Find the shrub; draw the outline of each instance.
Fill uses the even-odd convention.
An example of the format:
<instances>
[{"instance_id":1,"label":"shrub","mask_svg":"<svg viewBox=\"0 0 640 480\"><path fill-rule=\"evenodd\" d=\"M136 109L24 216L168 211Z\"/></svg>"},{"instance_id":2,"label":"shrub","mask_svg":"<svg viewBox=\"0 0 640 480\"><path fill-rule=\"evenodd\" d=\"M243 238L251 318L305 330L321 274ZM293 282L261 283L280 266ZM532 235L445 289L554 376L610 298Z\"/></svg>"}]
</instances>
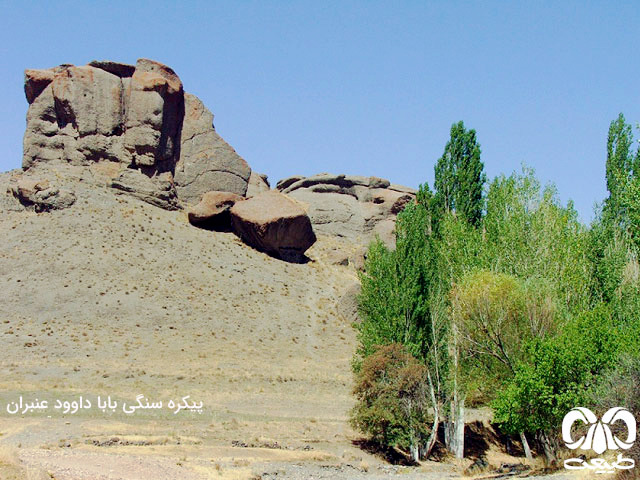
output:
<instances>
[{"instance_id":1,"label":"shrub","mask_svg":"<svg viewBox=\"0 0 640 480\"><path fill-rule=\"evenodd\" d=\"M410 450L414 459L417 460L418 447L423 444L429 432L428 409L431 404L426 367L418 362L401 344L394 343L376 348L374 353L365 358L360 369L356 374L354 392L357 402L351 413L351 423L354 428L372 437L372 439L386 446Z\"/></svg>"}]
</instances>

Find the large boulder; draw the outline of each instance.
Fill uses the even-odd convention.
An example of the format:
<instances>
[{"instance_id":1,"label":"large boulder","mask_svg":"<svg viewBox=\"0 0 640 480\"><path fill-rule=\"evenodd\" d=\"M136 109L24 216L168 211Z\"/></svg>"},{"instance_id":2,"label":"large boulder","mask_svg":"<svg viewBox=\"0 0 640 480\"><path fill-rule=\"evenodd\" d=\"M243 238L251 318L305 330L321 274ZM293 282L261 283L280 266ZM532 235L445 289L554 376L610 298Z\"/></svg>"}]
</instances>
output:
<instances>
[{"instance_id":1,"label":"large boulder","mask_svg":"<svg viewBox=\"0 0 640 480\"><path fill-rule=\"evenodd\" d=\"M175 170L175 177L176 185L180 198L190 203L198 203L205 192L212 191L225 191L244 196L246 192L251 170L245 160L237 154L235 150L218 135L213 126L213 115L202 103L198 98L189 94L185 94L185 109L180 158Z\"/></svg>"},{"instance_id":2,"label":"large boulder","mask_svg":"<svg viewBox=\"0 0 640 480\"><path fill-rule=\"evenodd\" d=\"M269 191L235 204L230 210L232 229L245 243L278 258L291 262L301 262L305 260L304 252L315 243L316 239L310 220L302 206L297 202L287 196L275 191Z\"/></svg>"},{"instance_id":3,"label":"large boulder","mask_svg":"<svg viewBox=\"0 0 640 480\"><path fill-rule=\"evenodd\" d=\"M104 160L121 163L125 167L138 169L150 178L168 172L174 176L176 189L183 201L196 204L207 191L227 191L243 196L246 192L250 174L250 166L214 131L213 116L195 96L184 93L182 83L174 71L165 65L148 59L139 59L135 66L108 61L94 61L84 66L62 65L50 69L25 71L25 93L29 106L24 140L23 169L28 169L39 163L62 163L76 165L87 165Z\"/></svg>"},{"instance_id":4,"label":"large boulder","mask_svg":"<svg viewBox=\"0 0 640 480\"><path fill-rule=\"evenodd\" d=\"M244 198L234 193L228 192L207 192L202 196L202 200L188 211L188 218L190 223L196 226L209 229L226 231L230 229L231 223L229 210L237 202L244 200Z\"/></svg>"},{"instance_id":5,"label":"large boulder","mask_svg":"<svg viewBox=\"0 0 640 480\"><path fill-rule=\"evenodd\" d=\"M394 228L396 215L403 209L406 204L415 198L415 189L393 185L387 180L376 177L341 175L323 173L309 177L295 176L281 180L277 184L276 189L309 205L309 215L315 230L324 234L345 238L358 243L366 244L377 235L389 246L393 246L395 241Z\"/></svg>"}]
</instances>

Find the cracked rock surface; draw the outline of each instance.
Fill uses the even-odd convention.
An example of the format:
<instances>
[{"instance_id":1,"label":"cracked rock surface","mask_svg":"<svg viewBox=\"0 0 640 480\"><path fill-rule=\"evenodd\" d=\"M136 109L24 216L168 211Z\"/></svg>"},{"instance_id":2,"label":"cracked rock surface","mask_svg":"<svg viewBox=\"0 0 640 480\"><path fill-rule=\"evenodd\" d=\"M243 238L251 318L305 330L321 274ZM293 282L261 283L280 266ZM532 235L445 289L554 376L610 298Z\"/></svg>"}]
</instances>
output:
<instances>
[{"instance_id":1,"label":"cracked rock surface","mask_svg":"<svg viewBox=\"0 0 640 480\"><path fill-rule=\"evenodd\" d=\"M395 244L394 228L396 215L403 209L406 204L415 198L415 190L393 184L382 178L351 175L322 173L310 177L294 176L280 180L275 188L289 196L309 205L308 213L314 228L317 232L340 237L366 244L377 235L387 244L391 246Z\"/></svg>"},{"instance_id":2,"label":"cracked rock surface","mask_svg":"<svg viewBox=\"0 0 640 480\"><path fill-rule=\"evenodd\" d=\"M187 202L195 204L199 202L203 194L209 191L226 191L242 196L246 195L251 170L247 162L238 155L234 149L217 134L213 126L213 115L195 95L186 94L184 98L185 110L180 159L175 171L175 181L179 197Z\"/></svg>"},{"instance_id":3,"label":"cracked rock surface","mask_svg":"<svg viewBox=\"0 0 640 480\"><path fill-rule=\"evenodd\" d=\"M84 66L62 65L50 69L25 71L25 94L28 102L27 125L23 142L24 149L22 167L27 170L40 163L87 165L106 160L139 170L150 178L168 173L175 177L175 187L181 200L194 204L199 202L203 193L210 191L226 191L245 196L251 171L247 163L216 132L213 126L213 116L196 96L185 94L180 78L170 67L149 59L139 59L135 66L109 61L93 61Z\"/></svg>"}]
</instances>

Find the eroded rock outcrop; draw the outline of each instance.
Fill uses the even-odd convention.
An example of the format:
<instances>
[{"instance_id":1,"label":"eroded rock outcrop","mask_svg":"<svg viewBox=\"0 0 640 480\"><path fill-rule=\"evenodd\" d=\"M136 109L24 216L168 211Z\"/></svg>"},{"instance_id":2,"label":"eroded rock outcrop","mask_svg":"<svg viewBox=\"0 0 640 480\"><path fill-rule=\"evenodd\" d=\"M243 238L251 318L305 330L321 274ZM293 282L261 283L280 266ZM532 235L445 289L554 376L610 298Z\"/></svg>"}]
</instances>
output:
<instances>
[{"instance_id":1,"label":"eroded rock outcrop","mask_svg":"<svg viewBox=\"0 0 640 480\"><path fill-rule=\"evenodd\" d=\"M213 115L195 95L185 94L185 110L180 159L175 171L175 177L176 185L180 198L190 203L198 203L203 194L209 191L225 191L244 196L246 192L251 170L247 163L236 153L234 149L217 134L213 126Z\"/></svg>"},{"instance_id":2,"label":"eroded rock outcrop","mask_svg":"<svg viewBox=\"0 0 640 480\"><path fill-rule=\"evenodd\" d=\"M190 223L199 227L209 229L226 231L231 228L231 222L229 210L237 202L244 200L245 198L230 192L206 192L199 203L188 211L188 218Z\"/></svg>"},{"instance_id":3,"label":"eroded rock outcrop","mask_svg":"<svg viewBox=\"0 0 640 480\"><path fill-rule=\"evenodd\" d=\"M323 233L366 243L377 234L386 243L392 245L395 239L394 234L395 217L409 201L415 198L415 190L392 184L387 180L376 177L337 175L325 173L309 177L295 176L278 181L276 189L309 205L309 216L316 231Z\"/></svg>"},{"instance_id":4,"label":"eroded rock outcrop","mask_svg":"<svg viewBox=\"0 0 640 480\"><path fill-rule=\"evenodd\" d=\"M63 65L46 70L25 70L25 93L30 105L27 116L27 127L24 138L23 168L27 168L40 161L54 161L84 164L101 160L110 160L137 167L153 167L160 171L169 171L178 158L184 104L182 83L173 70L157 62L141 58L135 66L106 62L96 62L83 66Z\"/></svg>"},{"instance_id":5,"label":"eroded rock outcrop","mask_svg":"<svg viewBox=\"0 0 640 480\"><path fill-rule=\"evenodd\" d=\"M258 173L252 170L249 180L246 196L251 197L255 196L259 194L270 190L270 186L267 175Z\"/></svg>"},{"instance_id":6,"label":"eroded rock outcrop","mask_svg":"<svg viewBox=\"0 0 640 480\"><path fill-rule=\"evenodd\" d=\"M287 196L275 191L269 191L235 204L230 210L232 230L248 245L289 262L301 262L305 260L304 252L315 243L316 239L309 217L301 205Z\"/></svg>"},{"instance_id":7,"label":"eroded rock outcrop","mask_svg":"<svg viewBox=\"0 0 640 480\"><path fill-rule=\"evenodd\" d=\"M124 169L118 176L111 181L111 187L121 192L126 193L148 203L167 210L176 210L180 208L172 176L170 172L166 172L150 177L137 170L131 169Z\"/></svg>"},{"instance_id":8,"label":"eroded rock outcrop","mask_svg":"<svg viewBox=\"0 0 640 480\"><path fill-rule=\"evenodd\" d=\"M51 185L47 179L20 178L17 182L9 187L9 192L25 207L32 208L37 212L42 212L67 208L73 205L76 200L75 194L69 190L61 189Z\"/></svg>"},{"instance_id":9,"label":"eroded rock outcrop","mask_svg":"<svg viewBox=\"0 0 640 480\"><path fill-rule=\"evenodd\" d=\"M94 61L84 66L62 65L47 70L25 70L25 95L30 105L27 115L27 126L24 137L23 169L28 169L39 163L66 163L74 165L85 165L104 160L121 163L124 167L136 169L151 178L169 172L175 180L175 188L181 200L196 204L205 192L215 190L245 195L250 175L250 166L214 131L213 116L195 96L184 93L182 82L171 68L152 60L140 59L135 66L108 61Z\"/></svg>"}]
</instances>

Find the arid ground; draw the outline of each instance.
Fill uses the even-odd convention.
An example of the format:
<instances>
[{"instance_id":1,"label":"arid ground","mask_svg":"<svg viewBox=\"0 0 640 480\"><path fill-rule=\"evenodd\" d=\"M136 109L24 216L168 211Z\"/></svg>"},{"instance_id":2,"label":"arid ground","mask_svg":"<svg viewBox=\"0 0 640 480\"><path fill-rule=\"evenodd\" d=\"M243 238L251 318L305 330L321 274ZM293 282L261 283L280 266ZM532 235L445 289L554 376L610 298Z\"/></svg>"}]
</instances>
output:
<instances>
[{"instance_id":1,"label":"arid ground","mask_svg":"<svg viewBox=\"0 0 640 480\"><path fill-rule=\"evenodd\" d=\"M352 403L350 361L356 345L355 331L336 306L346 290L358 281L355 269L329 260L359 247L322 235L308 253L308 263L291 264L265 255L243 244L231 233L212 232L190 226L184 211L168 212L106 188L102 172L96 166L75 177L61 173L59 182L72 184L78 198L72 208L40 214L15 208L7 196L0 205L0 280L2 315L0 319L0 479L53 478L60 480L270 478L459 478L472 461L425 462L421 467L394 466L362 445L361 436L348 426L348 413ZM96 405L73 414L50 408L43 412L9 413L6 407L22 395L24 402L47 399L51 407L55 400L104 397L131 404L142 393L150 402L180 400L185 396L203 404L203 413L157 409L126 414L121 410L101 412ZM522 462L491 443L486 454L492 464ZM0 176L0 189L4 192L11 173Z\"/></svg>"}]
</instances>

